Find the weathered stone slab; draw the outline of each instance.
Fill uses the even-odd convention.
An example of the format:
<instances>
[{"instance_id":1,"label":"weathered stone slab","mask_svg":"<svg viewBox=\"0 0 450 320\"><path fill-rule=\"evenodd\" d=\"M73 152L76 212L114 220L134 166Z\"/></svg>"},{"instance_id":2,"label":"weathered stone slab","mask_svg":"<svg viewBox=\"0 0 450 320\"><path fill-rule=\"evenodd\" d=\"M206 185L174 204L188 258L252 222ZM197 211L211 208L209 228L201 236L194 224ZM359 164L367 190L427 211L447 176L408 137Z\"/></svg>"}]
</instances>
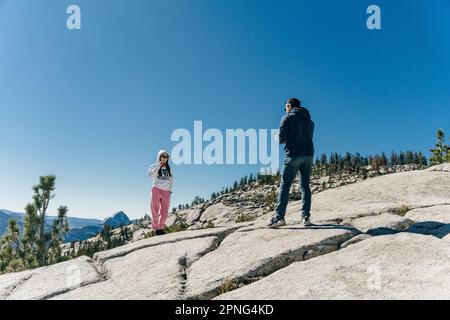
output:
<instances>
[{"instance_id":1,"label":"weathered stone slab","mask_svg":"<svg viewBox=\"0 0 450 320\"><path fill-rule=\"evenodd\" d=\"M31 271L24 271L22 272L11 273L5 274L0 276L0 300L4 300L5 299L17 288L31 277L32 273Z\"/></svg>"},{"instance_id":2,"label":"weathered stone slab","mask_svg":"<svg viewBox=\"0 0 450 320\"><path fill-rule=\"evenodd\" d=\"M94 256L94 260L100 263L113 258L122 256L134 251L153 246L170 243L202 237L216 236L222 238L239 228L239 226L233 226L229 227L223 227L177 232L168 234L161 236L152 237L122 246L106 251L96 253Z\"/></svg>"},{"instance_id":3,"label":"weathered stone slab","mask_svg":"<svg viewBox=\"0 0 450 320\"><path fill-rule=\"evenodd\" d=\"M188 269L187 278L187 288L185 294L187 298L205 299L217 295L222 284L231 281L247 281L253 278L267 275L295 261L299 261L337 250L338 246L352 237L354 233L347 229L332 227L305 228L293 226L288 226L277 229L259 229L246 232L237 232L229 236L223 241L218 249L206 255Z\"/></svg>"},{"instance_id":4,"label":"weathered stone slab","mask_svg":"<svg viewBox=\"0 0 450 320\"><path fill-rule=\"evenodd\" d=\"M28 279L18 286L12 293L8 295L7 299L14 300L34 300L50 298L55 295L63 293L78 287L104 280L92 263L92 259L83 256L66 262L53 265L32 270ZM0 282L2 282L2 277L6 277L10 276L8 274L0 277ZM10 275L13 277L18 275L12 274Z\"/></svg>"},{"instance_id":5,"label":"weathered stone slab","mask_svg":"<svg viewBox=\"0 0 450 320\"><path fill-rule=\"evenodd\" d=\"M416 222L420 222L431 221L439 222L447 224L450 224L450 205L442 205L438 206L434 206L422 208L418 208L410 210L404 217Z\"/></svg>"},{"instance_id":6,"label":"weathered stone slab","mask_svg":"<svg viewBox=\"0 0 450 320\"><path fill-rule=\"evenodd\" d=\"M450 204L450 174L446 171L440 170L435 166L433 170L411 171L381 176L373 178L357 183L327 190L313 195L312 200L312 205L311 218L313 222L321 222L342 220L364 216L377 214L406 205L411 207ZM300 203L297 201L288 206L286 217L287 220L294 220L300 218ZM449 167L446 163L445 168Z\"/></svg>"},{"instance_id":7,"label":"weathered stone slab","mask_svg":"<svg viewBox=\"0 0 450 320\"><path fill-rule=\"evenodd\" d=\"M221 295L218 299L450 299L450 247L447 241L443 241L434 237L408 233L399 233L392 235L373 237L333 253L321 256L307 261L295 263L261 280L239 289Z\"/></svg>"},{"instance_id":8,"label":"weathered stone slab","mask_svg":"<svg viewBox=\"0 0 450 320\"><path fill-rule=\"evenodd\" d=\"M62 295L56 296L55 299L62 300L78 300L115 299L126 300L131 299L135 300L160 299L178 299L184 290L185 271L186 267L206 253L217 248L219 241L218 237L205 237L192 239L171 243L162 244L134 251L125 256L107 260L104 265L108 280L80 288Z\"/></svg>"}]
</instances>

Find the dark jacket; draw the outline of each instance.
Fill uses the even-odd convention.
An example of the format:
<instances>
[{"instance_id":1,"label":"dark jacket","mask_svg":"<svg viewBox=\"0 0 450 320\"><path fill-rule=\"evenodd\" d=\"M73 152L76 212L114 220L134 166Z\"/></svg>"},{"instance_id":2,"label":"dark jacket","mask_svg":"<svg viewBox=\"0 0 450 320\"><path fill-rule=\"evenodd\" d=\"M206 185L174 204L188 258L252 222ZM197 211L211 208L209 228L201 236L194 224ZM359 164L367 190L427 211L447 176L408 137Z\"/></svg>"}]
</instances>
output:
<instances>
[{"instance_id":1,"label":"dark jacket","mask_svg":"<svg viewBox=\"0 0 450 320\"><path fill-rule=\"evenodd\" d=\"M311 119L309 111L302 107L300 108L294 108L282 118L280 126L280 136L279 134L280 143L285 143L285 148L286 156L290 157L303 156L313 156L314 154L313 138L314 128L314 123Z\"/></svg>"}]
</instances>

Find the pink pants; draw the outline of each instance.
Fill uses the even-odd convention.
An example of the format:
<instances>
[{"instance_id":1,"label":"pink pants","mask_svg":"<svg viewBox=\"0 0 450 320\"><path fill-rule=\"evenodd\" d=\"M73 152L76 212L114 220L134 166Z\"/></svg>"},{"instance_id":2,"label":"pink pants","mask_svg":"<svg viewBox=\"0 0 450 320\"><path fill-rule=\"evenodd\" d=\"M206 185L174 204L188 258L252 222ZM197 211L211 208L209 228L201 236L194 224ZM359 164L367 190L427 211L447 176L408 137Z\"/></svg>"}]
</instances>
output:
<instances>
[{"instance_id":1,"label":"pink pants","mask_svg":"<svg viewBox=\"0 0 450 320\"><path fill-rule=\"evenodd\" d=\"M169 191L157 188L158 187L153 187L152 190L151 208L152 216L152 230L163 230L165 225L166 220L167 218L170 205L170 198L171 194Z\"/></svg>"}]
</instances>

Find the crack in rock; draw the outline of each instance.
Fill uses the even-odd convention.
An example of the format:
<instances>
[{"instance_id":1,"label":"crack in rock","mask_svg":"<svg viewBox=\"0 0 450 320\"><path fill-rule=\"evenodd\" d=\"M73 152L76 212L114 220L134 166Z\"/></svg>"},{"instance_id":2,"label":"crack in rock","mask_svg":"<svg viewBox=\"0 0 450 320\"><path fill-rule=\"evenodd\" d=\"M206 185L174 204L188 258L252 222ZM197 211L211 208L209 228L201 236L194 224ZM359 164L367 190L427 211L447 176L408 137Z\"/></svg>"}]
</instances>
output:
<instances>
[{"instance_id":1,"label":"crack in rock","mask_svg":"<svg viewBox=\"0 0 450 320\"><path fill-rule=\"evenodd\" d=\"M75 290L86 286L98 283L105 281L106 280L93 280L91 281L85 282L76 287L72 288L67 288L60 290L54 292L44 296L40 297L40 300L48 300L58 296Z\"/></svg>"},{"instance_id":2,"label":"crack in rock","mask_svg":"<svg viewBox=\"0 0 450 320\"><path fill-rule=\"evenodd\" d=\"M187 271L189 267L190 267L197 261L207 254L218 249L225 238L231 234L235 232L241 228L235 228L230 232L226 234L222 237L216 237L218 241L214 243L208 248L203 252L199 253L194 259L189 260L186 254L179 258L178 263L179 264L180 282L181 286L179 292L179 296L182 297L186 290L186 284L188 279L188 275Z\"/></svg>"},{"instance_id":3,"label":"crack in rock","mask_svg":"<svg viewBox=\"0 0 450 320\"><path fill-rule=\"evenodd\" d=\"M410 205L406 203L404 205L408 207L408 209L406 213L405 214L410 211L417 209L421 209L433 207L438 206L446 206L450 205L450 202L445 202L441 203L437 203L420 205ZM392 206L382 210L379 214L387 213L394 214L399 214L394 211L400 206Z\"/></svg>"},{"instance_id":4,"label":"crack in rock","mask_svg":"<svg viewBox=\"0 0 450 320\"><path fill-rule=\"evenodd\" d=\"M224 293L241 287L262 279L281 269L285 268L294 262L304 261L339 250L339 245L359 233L355 230L347 233L332 236L321 243L308 245L278 253L273 256L260 260L257 266L251 266L242 275L236 274L229 277L225 276L222 280L216 281L210 284L210 288L199 289L201 290L195 294L196 288L188 288L189 284L187 281L184 289L186 294L182 298L187 300L212 299ZM190 275L188 271L186 279ZM202 280L195 279L197 282ZM249 233L254 232L249 230ZM187 270L192 272L192 269ZM198 275L198 270L196 270Z\"/></svg>"},{"instance_id":5,"label":"crack in rock","mask_svg":"<svg viewBox=\"0 0 450 320\"><path fill-rule=\"evenodd\" d=\"M100 279L96 279L91 281L86 282L82 282L79 286L76 286L72 288L67 288L60 290L56 291L41 298L43 300L48 300L58 296L78 289L89 285L98 283L103 282L109 279L109 275L107 270L102 263L99 263L90 258L86 260L92 265L92 266L97 273Z\"/></svg>"},{"instance_id":6,"label":"crack in rock","mask_svg":"<svg viewBox=\"0 0 450 320\"><path fill-rule=\"evenodd\" d=\"M337 251L339 247L336 245L325 245L318 248L306 248L276 257L277 263L271 265L267 264L255 269L251 270L248 275L228 279L224 279L222 285L228 281L234 284L235 287L222 293L220 286L199 295L185 297L186 300L209 300L221 295L222 294L248 285L261 280L270 275L278 271L287 267L291 264L295 262L305 261L311 259Z\"/></svg>"},{"instance_id":7,"label":"crack in rock","mask_svg":"<svg viewBox=\"0 0 450 320\"><path fill-rule=\"evenodd\" d=\"M107 268L101 263L96 261L92 261L93 266L94 268L102 279L101 281L104 281L109 279L109 274Z\"/></svg>"},{"instance_id":8,"label":"crack in rock","mask_svg":"<svg viewBox=\"0 0 450 320\"><path fill-rule=\"evenodd\" d=\"M110 272L104 263L109 260L126 256L126 255L139 250L148 248L159 245L171 244L186 240L200 239L212 236L216 237L217 240L203 252L199 253L196 257L190 260L188 258L186 254L178 260L179 268L179 275L181 287L180 286L179 295L183 295L186 288L187 274L187 268L206 254L217 249L225 238L232 233L241 228L240 226L234 226L224 229L223 231L215 233L212 228L211 232L190 237L169 240L137 247L132 250L128 250L122 253L115 254L110 256L105 259L98 259L94 261L94 265L100 274L103 275L105 280L111 279Z\"/></svg>"},{"instance_id":9,"label":"crack in rock","mask_svg":"<svg viewBox=\"0 0 450 320\"><path fill-rule=\"evenodd\" d=\"M442 241L432 237L402 233L400 234L371 238L344 250L325 255L308 261L295 263L291 265L284 270L242 289L220 295L217 299L233 300L258 299L272 299L275 291L280 299L290 300L297 299L352 299L395 299L442 299L449 296L448 286L450 279L450 257L447 245ZM372 270L377 270L381 272L380 286L376 288L367 285L373 276Z\"/></svg>"},{"instance_id":10,"label":"crack in rock","mask_svg":"<svg viewBox=\"0 0 450 320\"><path fill-rule=\"evenodd\" d=\"M30 274L24 278L20 280L15 284L14 284L8 292L5 292L5 299L8 300L8 296L9 297L14 294L14 292L20 289L33 275L33 273Z\"/></svg>"},{"instance_id":11,"label":"crack in rock","mask_svg":"<svg viewBox=\"0 0 450 320\"><path fill-rule=\"evenodd\" d=\"M217 237L222 240L229 235L241 227L239 226L234 226L232 227L220 228L223 230L218 232L213 230L219 228L211 228L209 232L205 232L202 234L195 234L191 236L182 237L174 239L163 240L152 243L139 244L140 241L146 241L143 240L109 250L100 252L94 255L94 260L101 265L106 261L112 259L116 258L123 257L135 251L159 245L175 243L181 241L189 240L208 237L213 236ZM110 253L106 257L102 257L102 254L109 253L107 252L112 250L116 250L116 253ZM187 232L191 233L199 230L194 231L181 231L183 232ZM126 246L131 246L127 249L122 247ZM165 236L172 235L169 234Z\"/></svg>"},{"instance_id":12,"label":"crack in rock","mask_svg":"<svg viewBox=\"0 0 450 320\"><path fill-rule=\"evenodd\" d=\"M179 260L178 261L180 270L179 271L180 275L180 279L181 287L179 291L179 295L182 296L186 288L187 276L187 271L186 271L188 267L187 264L187 258L185 254L183 257L179 258Z\"/></svg>"},{"instance_id":13,"label":"crack in rock","mask_svg":"<svg viewBox=\"0 0 450 320\"><path fill-rule=\"evenodd\" d=\"M77 289L81 290L76 292L61 291L45 297L47 298L66 299L101 296L101 292L108 289L108 293L104 295L108 299L127 299L137 297L145 297L151 299L158 293L161 298L166 297L172 299L178 299L183 295L187 278L187 268L204 255L217 249L224 238L218 237L216 232L216 236L204 237L198 237L184 241L178 241L174 243L166 243L161 246L151 246L134 252L124 258L112 259L108 259L104 264L100 262L93 262L97 271L106 281L98 281L86 289L87 283ZM157 263L158 259L153 258L162 254L166 257L162 261L169 258L167 268L164 268L163 263L155 270L144 267L149 262ZM130 275L128 279L134 283L127 286L127 274L122 270L129 267L134 276ZM135 269L131 266L137 263L141 263L141 265ZM147 274L150 272L156 274L160 274L160 279L158 276ZM164 281L170 281L170 286L164 285ZM161 287L161 290L155 290L155 286ZM156 282L154 287L152 284L153 280ZM142 284L135 283L135 281L142 282ZM192 248L188 243L192 242ZM135 276L139 274L142 276Z\"/></svg>"}]
</instances>

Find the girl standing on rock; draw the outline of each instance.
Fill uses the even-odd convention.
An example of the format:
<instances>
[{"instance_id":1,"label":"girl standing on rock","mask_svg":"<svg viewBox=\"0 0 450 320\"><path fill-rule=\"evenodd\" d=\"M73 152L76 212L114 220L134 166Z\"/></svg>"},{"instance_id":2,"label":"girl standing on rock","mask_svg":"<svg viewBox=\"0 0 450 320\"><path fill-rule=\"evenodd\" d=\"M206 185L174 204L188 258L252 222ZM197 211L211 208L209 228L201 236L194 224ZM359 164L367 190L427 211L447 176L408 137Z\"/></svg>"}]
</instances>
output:
<instances>
[{"instance_id":1,"label":"girl standing on rock","mask_svg":"<svg viewBox=\"0 0 450 320\"><path fill-rule=\"evenodd\" d=\"M173 179L173 175L169 163L169 153L165 150L160 150L157 155L156 163L150 166L148 176L153 179L153 185L151 193L152 228L156 236L159 235L165 234L164 229L170 206L170 199L172 191Z\"/></svg>"}]
</instances>

